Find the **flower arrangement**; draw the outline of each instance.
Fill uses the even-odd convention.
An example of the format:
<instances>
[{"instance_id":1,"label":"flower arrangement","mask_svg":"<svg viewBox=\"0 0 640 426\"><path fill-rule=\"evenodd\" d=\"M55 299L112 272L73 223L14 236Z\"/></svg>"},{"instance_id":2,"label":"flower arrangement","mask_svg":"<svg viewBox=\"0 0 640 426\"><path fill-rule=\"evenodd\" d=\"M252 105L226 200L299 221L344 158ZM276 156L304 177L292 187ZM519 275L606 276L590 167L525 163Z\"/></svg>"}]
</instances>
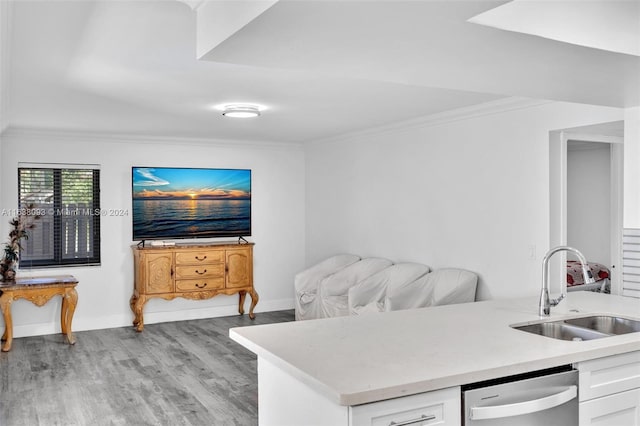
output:
<instances>
[{"instance_id":1,"label":"flower arrangement","mask_svg":"<svg viewBox=\"0 0 640 426\"><path fill-rule=\"evenodd\" d=\"M27 214L33 210L33 206L31 205L26 208L27 215L20 215L9 222L12 228L9 234L9 242L5 245L3 258L0 261L0 275L3 281L14 281L16 273L16 266L19 259L19 253L22 247L21 244L21 239L28 239L28 231L35 227L34 221L42 216Z\"/></svg>"}]
</instances>

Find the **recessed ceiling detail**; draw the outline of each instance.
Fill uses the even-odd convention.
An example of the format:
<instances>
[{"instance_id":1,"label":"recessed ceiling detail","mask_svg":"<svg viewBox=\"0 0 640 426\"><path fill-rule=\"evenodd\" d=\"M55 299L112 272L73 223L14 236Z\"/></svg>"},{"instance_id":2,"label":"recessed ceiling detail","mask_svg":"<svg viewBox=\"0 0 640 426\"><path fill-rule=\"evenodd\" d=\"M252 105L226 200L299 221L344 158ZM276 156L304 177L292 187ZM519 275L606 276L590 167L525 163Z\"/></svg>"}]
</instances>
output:
<instances>
[{"instance_id":1,"label":"recessed ceiling detail","mask_svg":"<svg viewBox=\"0 0 640 426\"><path fill-rule=\"evenodd\" d=\"M0 23L4 88L0 87L6 127L151 136L296 143L325 139L418 120L515 97L625 108L640 105L640 57L571 44L470 23L469 19L508 2L504 0L460 1L388 1L370 0L318 1L124 0L40 1L0 0L1 8L10 12ZM259 119L240 122L223 117L211 101L226 105L254 101L270 107ZM608 23L610 28L625 27L626 16ZM571 0L580 3L607 4L618 0ZM530 1L540 7L556 1Z\"/></svg>"},{"instance_id":2,"label":"recessed ceiling detail","mask_svg":"<svg viewBox=\"0 0 640 426\"><path fill-rule=\"evenodd\" d=\"M640 56L640 2L615 0L607 1L543 1L515 0L472 17L469 22L515 32L523 33L577 45L632 55Z\"/></svg>"}]
</instances>

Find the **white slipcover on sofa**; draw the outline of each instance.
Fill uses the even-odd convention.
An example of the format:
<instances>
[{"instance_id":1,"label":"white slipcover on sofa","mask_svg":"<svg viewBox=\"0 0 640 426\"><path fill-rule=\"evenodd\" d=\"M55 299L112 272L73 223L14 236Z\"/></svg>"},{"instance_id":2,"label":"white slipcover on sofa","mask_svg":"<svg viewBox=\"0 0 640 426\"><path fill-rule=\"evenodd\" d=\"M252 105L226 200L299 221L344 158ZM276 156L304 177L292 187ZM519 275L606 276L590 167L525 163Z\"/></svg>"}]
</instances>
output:
<instances>
[{"instance_id":1,"label":"white slipcover on sofa","mask_svg":"<svg viewBox=\"0 0 640 426\"><path fill-rule=\"evenodd\" d=\"M472 272L453 268L430 271L428 266L416 263L399 263L394 265L390 260L379 258L361 258L355 255L338 255L325 260L296 275L295 280L295 293L296 320L312 319L386 311L474 301L478 277Z\"/></svg>"},{"instance_id":2,"label":"white slipcover on sofa","mask_svg":"<svg viewBox=\"0 0 640 426\"><path fill-rule=\"evenodd\" d=\"M314 318L320 318L320 306L317 295L318 289L321 281L328 276L360 260L360 256L349 254L340 254L329 258L297 274L294 281L295 295L295 314L296 320Z\"/></svg>"},{"instance_id":3,"label":"white slipcover on sofa","mask_svg":"<svg viewBox=\"0 0 640 426\"><path fill-rule=\"evenodd\" d=\"M319 318L323 318L341 316L345 316L349 314L348 302L347 298L349 289L371 276L393 265L390 260L381 258L364 258L323 279L319 284L318 293L319 297L318 302L320 306L320 314Z\"/></svg>"},{"instance_id":4,"label":"white slipcover on sofa","mask_svg":"<svg viewBox=\"0 0 640 426\"><path fill-rule=\"evenodd\" d=\"M478 278L477 274L470 271L453 268L446 268L433 271L412 282L396 283L388 286L383 305L383 310L389 311L418 308L432 306L471 302L475 301L475 297Z\"/></svg>"},{"instance_id":5,"label":"white slipcover on sofa","mask_svg":"<svg viewBox=\"0 0 640 426\"><path fill-rule=\"evenodd\" d=\"M375 274L365 279L360 281L355 285L348 289L348 313L354 315L361 314L367 312L380 312L385 310L385 301L387 292L390 287L401 287L411 283L430 272L430 268L425 265L417 263L399 263L386 268Z\"/></svg>"}]
</instances>

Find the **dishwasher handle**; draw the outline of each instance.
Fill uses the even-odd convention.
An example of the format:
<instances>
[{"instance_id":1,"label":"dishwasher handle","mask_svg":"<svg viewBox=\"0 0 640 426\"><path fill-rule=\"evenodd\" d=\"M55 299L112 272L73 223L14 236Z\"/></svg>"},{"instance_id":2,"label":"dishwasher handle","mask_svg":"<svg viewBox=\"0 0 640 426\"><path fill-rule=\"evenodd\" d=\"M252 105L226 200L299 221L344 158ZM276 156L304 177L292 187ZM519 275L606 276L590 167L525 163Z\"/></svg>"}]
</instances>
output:
<instances>
[{"instance_id":1,"label":"dishwasher handle","mask_svg":"<svg viewBox=\"0 0 640 426\"><path fill-rule=\"evenodd\" d=\"M573 399L577 396L577 385L572 385L563 391L543 398L516 403L495 406L473 407L470 408L469 418L473 420L494 419L532 413L546 410L563 404Z\"/></svg>"}]
</instances>

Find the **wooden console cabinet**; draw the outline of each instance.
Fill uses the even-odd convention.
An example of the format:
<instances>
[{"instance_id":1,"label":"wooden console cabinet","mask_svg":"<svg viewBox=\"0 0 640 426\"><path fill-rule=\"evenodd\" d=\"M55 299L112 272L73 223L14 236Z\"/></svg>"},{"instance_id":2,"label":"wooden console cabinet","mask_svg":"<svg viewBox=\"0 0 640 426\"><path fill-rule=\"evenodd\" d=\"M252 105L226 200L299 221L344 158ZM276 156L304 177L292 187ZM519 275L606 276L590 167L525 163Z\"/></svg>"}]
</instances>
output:
<instances>
[{"instance_id":1,"label":"wooden console cabinet","mask_svg":"<svg viewBox=\"0 0 640 426\"><path fill-rule=\"evenodd\" d=\"M151 298L160 298L171 300L177 297L200 300L211 298L219 294L239 294L239 313L244 314L244 303L247 292L251 297L249 316L252 320L256 317L253 311L259 298L253 287L253 243L241 244L229 243L225 244L178 244L174 246L158 246L132 247L134 259L134 291L129 303L134 315L133 324L139 332L144 329L143 309L146 302Z\"/></svg>"}]
</instances>

